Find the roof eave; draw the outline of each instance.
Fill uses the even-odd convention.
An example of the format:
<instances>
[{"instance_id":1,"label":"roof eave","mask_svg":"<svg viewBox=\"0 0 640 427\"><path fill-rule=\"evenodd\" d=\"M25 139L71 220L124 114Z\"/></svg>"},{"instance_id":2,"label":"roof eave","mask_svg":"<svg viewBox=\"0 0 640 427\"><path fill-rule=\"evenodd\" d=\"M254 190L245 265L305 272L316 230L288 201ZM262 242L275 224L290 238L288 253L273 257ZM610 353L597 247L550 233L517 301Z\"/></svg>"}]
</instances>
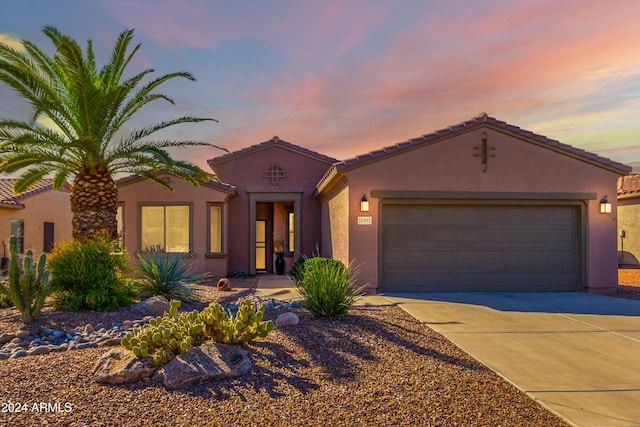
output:
<instances>
[{"instance_id":1,"label":"roof eave","mask_svg":"<svg viewBox=\"0 0 640 427\"><path fill-rule=\"evenodd\" d=\"M216 181L202 182L201 180L200 185L226 193L235 197L238 193L235 187L229 184L220 182L216 184ZM139 175L130 175L117 180L116 184L118 188L140 182L149 179ZM160 172L164 173L180 178L169 172Z\"/></svg>"},{"instance_id":2,"label":"roof eave","mask_svg":"<svg viewBox=\"0 0 640 427\"><path fill-rule=\"evenodd\" d=\"M329 169L317 184L315 189L313 193L313 197L315 198L319 197L322 192L329 187L332 182L338 177L339 173L334 163Z\"/></svg>"},{"instance_id":3,"label":"roof eave","mask_svg":"<svg viewBox=\"0 0 640 427\"><path fill-rule=\"evenodd\" d=\"M485 126L494 130L524 141L559 153L567 156L604 169L620 175L627 175L632 171L632 167L624 164L607 159L581 149L577 149L573 147L545 137L548 142L543 142L533 138L527 137L517 132L512 131L504 127L489 123L482 123L479 127ZM583 151L584 155L570 151L568 147ZM557 146L553 144L562 144L562 146ZM591 156L597 157L592 158Z\"/></svg>"},{"instance_id":4,"label":"roof eave","mask_svg":"<svg viewBox=\"0 0 640 427\"><path fill-rule=\"evenodd\" d=\"M211 167L222 164L235 159L273 147L277 147L329 164L337 162L338 160L314 151L280 139L275 136L273 139L226 154L207 160L207 164Z\"/></svg>"},{"instance_id":5,"label":"roof eave","mask_svg":"<svg viewBox=\"0 0 640 427\"><path fill-rule=\"evenodd\" d=\"M0 202L0 208L16 210L21 210L25 208L25 205L20 203L12 203Z\"/></svg>"},{"instance_id":6,"label":"roof eave","mask_svg":"<svg viewBox=\"0 0 640 427\"><path fill-rule=\"evenodd\" d=\"M622 200L631 199L640 198L640 192L633 192L635 193L618 194L617 196L617 200Z\"/></svg>"}]
</instances>

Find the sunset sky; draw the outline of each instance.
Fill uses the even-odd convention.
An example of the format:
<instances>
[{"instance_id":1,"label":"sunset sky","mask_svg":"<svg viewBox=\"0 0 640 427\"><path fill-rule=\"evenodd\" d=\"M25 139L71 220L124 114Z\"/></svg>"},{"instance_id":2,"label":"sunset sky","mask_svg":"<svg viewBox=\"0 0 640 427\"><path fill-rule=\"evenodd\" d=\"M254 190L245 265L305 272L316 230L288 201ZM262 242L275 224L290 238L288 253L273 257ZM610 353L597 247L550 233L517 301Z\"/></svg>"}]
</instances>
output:
<instances>
[{"instance_id":1,"label":"sunset sky","mask_svg":"<svg viewBox=\"0 0 640 427\"><path fill-rule=\"evenodd\" d=\"M150 67L156 70L155 76L176 71L190 71L199 81L175 80L161 90L176 100L176 106L161 102L141 113L130 129L184 114L215 118L221 121L179 126L164 135L176 138L195 138L235 150L277 137L342 160L467 120L481 112L512 124L634 167L640 173L640 1L566 0L425 0L385 1L351 0L293 1L45 0L3 1L0 16L0 41L11 44L27 38L50 51L50 43L40 30L50 24L79 41L83 47L92 38L99 66L105 64L119 32L134 27L134 44L142 43L130 75ZM0 83L0 117L28 118L28 108L5 86ZM190 148L175 153L206 168L206 159L221 155L221 151Z\"/></svg>"}]
</instances>

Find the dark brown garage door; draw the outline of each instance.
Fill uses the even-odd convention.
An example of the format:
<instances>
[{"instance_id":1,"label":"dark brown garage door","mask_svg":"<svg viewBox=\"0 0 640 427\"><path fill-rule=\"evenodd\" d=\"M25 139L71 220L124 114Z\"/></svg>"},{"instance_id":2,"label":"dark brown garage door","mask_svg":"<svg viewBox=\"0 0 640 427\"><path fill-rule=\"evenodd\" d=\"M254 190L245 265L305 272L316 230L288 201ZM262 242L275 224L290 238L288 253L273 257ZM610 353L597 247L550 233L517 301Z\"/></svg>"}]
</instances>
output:
<instances>
[{"instance_id":1,"label":"dark brown garage door","mask_svg":"<svg viewBox=\"0 0 640 427\"><path fill-rule=\"evenodd\" d=\"M381 245L382 292L515 291L577 291L580 274L580 211L578 206L541 206L481 205L403 205L383 204L381 220L382 234Z\"/></svg>"}]
</instances>

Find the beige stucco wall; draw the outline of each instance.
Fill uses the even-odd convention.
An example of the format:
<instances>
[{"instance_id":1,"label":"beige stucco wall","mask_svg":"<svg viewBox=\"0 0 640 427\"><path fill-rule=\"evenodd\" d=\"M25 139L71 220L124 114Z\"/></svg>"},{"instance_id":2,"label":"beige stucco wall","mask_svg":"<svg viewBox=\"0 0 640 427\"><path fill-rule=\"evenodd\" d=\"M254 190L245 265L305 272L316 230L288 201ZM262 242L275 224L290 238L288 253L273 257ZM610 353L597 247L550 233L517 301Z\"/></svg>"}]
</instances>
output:
<instances>
[{"instance_id":1,"label":"beige stucco wall","mask_svg":"<svg viewBox=\"0 0 640 427\"><path fill-rule=\"evenodd\" d=\"M24 245L25 250L31 248L36 255L43 251L44 239L44 222L54 222L54 242L67 241L72 240L71 221L71 211L68 192L53 190L46 190L21 199L20 203L24 205L24 209L17 210L11 209L0 209L0 239L7 244L11 233L11 219L23 219L25 228ZM4 248L0 247L0 251Z\"/></svg>"},{"instance_id":2,"label":"beige stucco wall","mask_svg":"<svg viewBox=\"0 0 640 427\"><path fill-rule=\"evenodd\" d=\"M346 265L351 261L349 253L349 193L350 195L349 187L345 185L340 188L327 198L326 204L323 203L323 207L326 211L327 219L326 224L328 225L322 229L323 235L323 249L324 255L341 261Z\"/></svg>"},{"instance_id":3,"label":"beige stucco wall","mask_svg":"<svg viewBox=\"0 0 640 427\"><path fill-rule=\"evenodd\" d=\"M344 174L349 186L349 257L362 263L360 277L376 287L378 282L378 234L379 200L371 197L371 190L456 191L483 192L587 192L596 194L596 199L586 201L586 285L594 292L617 285L616 220L616 186L617 174L585 162L489 128L480 128L451 138L348 171ZM483 173L480 158L473 155L480 144L483 131L487 131L488 146L496 148L489 152L496 157L489 157L487 171ZM361 194L366 194L370 202L373 225L357 225ZM606 195L611 202L614 214L605 215L599 214L599 199Z\"/></svg>"},{"instance_id":4,"label":"beige stucco wall","mask_svg":"<svg viewBox=\"0 0 640 427\"><path fill-rule=\"evenodd\" d=\"M640 267L640 206L638 197L631 199L623 199L618 201L618 231L625 230L625 237L621 238L618 233L617 242L618 240L619 263L624 266L629 266Z\"/></svg>"},{"instance_id":5,"label":"beige stucco wall","mask_svg":"<svg viewBox=\"0 0 640 427\"><path fill-rule=\"evenodd\" d=\"M171 192L148 180L141 180L131 183L126 183L119 187L119 203L123 203L124 221L124 246L133 258L136 252L140 252L139 212L141 203L182 203L191 205L192 225L192 249L195 256L196 267L199 273L207 272L219 277L228 275L226 253L222 256L215 256L207 255L208 223L208 203L223 203L229 195L217 189L205 186L194 187L190 184L170 175L170 183L175 191ZM223 210L223 245L226 250L229 240L228 230L229 217L227 208L225 203Z\"/></svg>"}]
</instances>

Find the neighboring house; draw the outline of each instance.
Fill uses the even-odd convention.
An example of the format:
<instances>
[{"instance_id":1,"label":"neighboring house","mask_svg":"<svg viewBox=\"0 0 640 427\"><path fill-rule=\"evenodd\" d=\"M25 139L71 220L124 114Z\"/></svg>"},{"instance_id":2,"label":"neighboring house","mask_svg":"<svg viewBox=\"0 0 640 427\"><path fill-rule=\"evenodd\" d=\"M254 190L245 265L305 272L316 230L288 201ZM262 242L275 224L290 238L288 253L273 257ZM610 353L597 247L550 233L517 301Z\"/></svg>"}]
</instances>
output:
<instances>
[{"instance_id":1,"label":"neighboring house","mask_svg":"<svg viewBox=\"0 0 640 427\"><path fill-rule=\"evenodd\" d=\"M617 195L618 203L617 215L618 223L618 262L621 267L630 268L640 268L640 175L635 174L619 178L618 183Z\"/></svg>"},{"instance_id":2,"label":"neighboring house","mask_svg":"<svg viewBox=\"0 0 640 427\"><path fill-rule=\"evenodd\" d=\"M17 196L13 192L14 179L0 179L0 237L3 245L0 249L3 257L8 257L8 241L11 234L16 236L20 253L27 249L32 249L35 254L48 251L52 248L54 243L72 239L71 222L72 215L70 206L68 186L64 186L61 190L54 190L52 186L52 180L45 179L36 184L29 190Z\"/></svg>"},{"instance_id":3,"label":"neighboring house","mask_svg":"<svg viewBox=\"0 0 640 427\"><path fill-rule=\"evenodd\" d=\"M289 265L299 253L310 255L316 252L360 266L359 280L375 292L438 291L573 291L610 292L617 284L616 215L600 213L601 200L608 196L615 213L616 179L631 172L629 167L502 122L484 114L458 125L341 162L276 138L208 161L220 182L193 189L179 181L173 194L151 183L131 178L119 181L125 246L133 253L152 243L194 252L202 267L218 276L230 274L240 267L251 274L273 272L273 240L285 240Z\"/></svg>"}]
</instances>

